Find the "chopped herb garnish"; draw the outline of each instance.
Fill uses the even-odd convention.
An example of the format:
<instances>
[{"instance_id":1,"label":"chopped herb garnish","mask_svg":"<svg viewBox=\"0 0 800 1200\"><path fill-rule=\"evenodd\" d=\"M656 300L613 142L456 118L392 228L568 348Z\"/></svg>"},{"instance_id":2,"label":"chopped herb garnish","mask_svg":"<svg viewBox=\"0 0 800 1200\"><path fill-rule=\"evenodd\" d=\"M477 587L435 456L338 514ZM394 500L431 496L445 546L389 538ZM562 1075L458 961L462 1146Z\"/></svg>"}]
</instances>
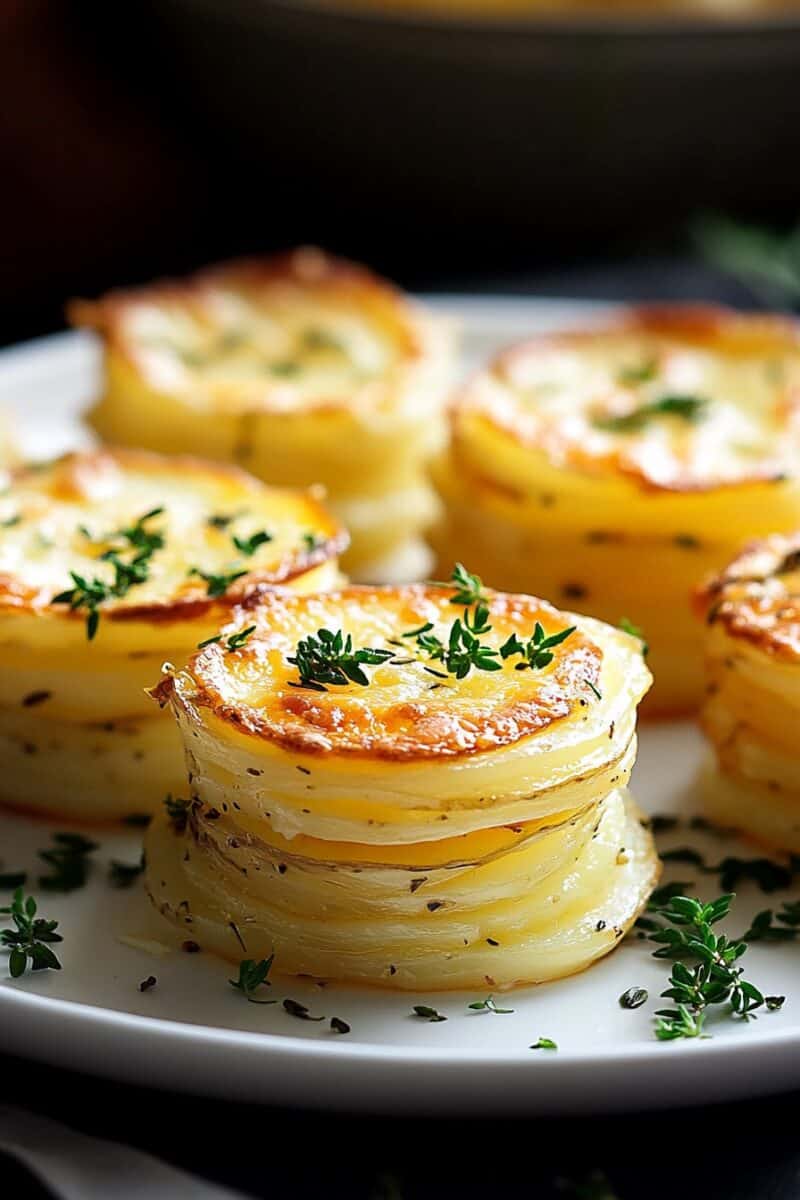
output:
<instances>
[{"instance_id":1,"label":"chopped herb garnish","mask_svg":"<svg viewBox=\"0 0 800 1200\"><path fill-rule=\"evenodd\" d=\"M501 1008L497 1006L492 995L489 995L485 1000L477 1001L468 1004L468 1009L475 1011L487 1011L499 1014L509 1014L515 1011L510 1009Z\"/></svg>"},{"instance_id":2,"label":"chopped herb garnish","mask_svg":"<svg viewBox=\"0 0 800 1200\"><path fill-rule=\"evenodd\" d=\"M341 1019L335 1016L330 1019L330 1026L333 1032L342 1035L347 1034L351 1032L351 1028L349 1024Z\"/></svg>"},{"instance_id":3,"label":"chopped herb garnish","mask_svg":"<svg viewBox=\"0 0 800 1200\"><path fill-rule=\"evenodd\" d=\"M275 1004L277 1000L257 998L255 992L262 986L269 986L268 978L274 959L274 954L257 962L251 959L245 959L240 962L238 980L229 979L230 985L243 993L248 1001L259 1004Z\"/></svg>"},{"instance_id":4,"label":"chopped herb garnish","mask_svg":"<svg viewBox=\"0 0 800 1200\"><path fill-rule=\"evenodd\" d=\"M287 1013L299 1019L304 1020L318 1022L324 1021L324 1016L315 1016L311 1015L307 1006L299 1002L289 998L285 998L282 1002L282 1006Z\"/></svg>"},{"instance_id":5,"label":"chopped herb garnish","mask_svg":"<svg viewBox=\"0 0 800 1200\"><path fill-rule=\"evenodd\" d=\"M151 975L140 982L139 987L140 992L145 992L156 986L157 980L155 976Z\"/></svg>"},{"instance_id":6,"label":"chopped herb garnish","mask_svg":"<svg viewBox=\"0 0 800 1200\"><path fill-rule=\"evenodd\" d=\"M371 681L362 668L366 665L378 665L392 658L393 651L377 648L354 648L351 635L345 636L341 629L335 632L323 628L319 629L316 636L311 635L299 641L294 655L287 660L298 668L299 681L289 681L290 686L321 692L327 691L326 685L342 686L352 682L365 687Z\"/></svg>"},{"instance_id":7,"label":"chopped herb garnish","mask_svg":"<svg viewBox=\"0 0 800 1200\"><path fill-rule=\"evenodd\" d=\"M538 1049L557 1050L558 1048L557 1044L553 1039L546 1037L540 1037L537 1041L528 1048L533 1049Z\"/></svg>"},{"instance_id":8,"label":"chopped herb garnish","mask_svg":"<svg viewBox=\"0 0 800 1200\"><path fill-rule=\"evenodd\" d=\"M325 538L318 534L311 532L306 532L301 536L307 551L312 552L325 544Z\"/></svg>"},{"instance_id":9,"label":"chopped herb garnish","mask_svg":"<svg viewBox=\"0 0 800 1200\"><path fill-rule=\"evenodd\" d=\"M214 574L205 572L193 566L189 571L187 575L200 577L207 583L207 596L215 598L224 595L232 583L247 574L247 570L237 570L233 569L227 573Z\"/></svg>"},{"instance_id":10,"label":"chopped herb garnish","mask_svg":"<svg viewBox=\"0 0 800 1200\"><path fill-rule=\"evenodd\" d=\"M221 514L211 514L206 519L206 523L211 527L223 531L227 530L231 523L234 522L241 513L237 513Z\"/></svg>"},{"instance_id":11,"label":"chopped herb garnish","mask_svg":"<svg viewBox=\"0 0 800 1200\"><path fill-rule=\"evenodd\" d=\"M413 1014L421 1018L434 1023L446 1021L448 1017L439 1013L436 1009L426 1005L415 1005L413 1008Z\"/></svg>"},{"instance_id":12,"label":"chopped herb garnish","mask_svg":"<svg viewBox=\"0 0 800 1200\"><path fill-rule=\"evenodd\" d=\"M619 998L619 1003L622 1008L629 1009L635 1009L640 1007L648 1000L648 990L638 987L631 987L624 992Z\"/></svg>"},{"instance_id":13,"label":"chopped herb garnish","mask_svg":"<svg viewBox=\"0 0 800 1200\"><path fill-rule=\"evenodd\" d=\"M785 996L765 996L765 1005L769 1011L779 1011L784 1005L786 998Z\"/></svg>"},{"instance_id":14,"label":"chopped herb garnish","mask_svg":"<svg viewBox=\"0 0 800 1200\"><path fill-rule=\"evenodd\" d=\"M268 368L272 374L282 377L290 377L299 373L300 369L300 365L296 362L289 360L283 360L279 361L275 361L269 364Z\"/></svg>"},{"instance_id":15,"label":"chopped herb garnish","mask_svg":"<svg viewBox=\"0 0 800 1200\"><path fill-rule=\"evenodd\" d=\"M562 629L551 635L546 635L542 626L537 620L532 637L523 642L515 633L510 636L500 649L500 655L504 660L516 655L521 655L524 661L515 665L516 670L532 669L536 670L546 668L554 658L553 649L563 642L575 632L575 626Z\"/></svg>"},{"instance_id":16,"label":"chopped herb garnish","mask_svg":"<svg viewBox=\"0 0 800 1200\"><path fill-rule=\"evenodd\" d=\"M688 394L667 394L657 399L643 404L625 414L613 415L599 415L593 418L594 427L604 431L625 433L638 431L652 420L664 416L673 416L689 423L694 423L700 420L705 414L708 402L704 397Z\"/></svg>"},{"instance_id":17,"label":"chopped herb garnish","mask_svg":"<svg viewBox=\"0 0 800 1200\"><path fill-rule=\"evenodd\" d=\"M248 557L253 556L259 547L272 541L274 536L262 529L256 532L249 537L243 538L233 535L231 540L236 548L243 554Z\"/></svg>"},{"instance_id":18,"label":"chopped herb garnish","mask_svg":"<svg viewBox=\"0 0 800 1200\"><path fill-rule=\"evenodd\" d=\"M39 878L39 885L46 890L68 892L84 886L87 880L90 866L89 855L98 848L98 844L76 833L57 833L52 836L56 846L38 852L40 858L52 868L52 873Z\"/></svg>"},{"instance_id":19,"label":"chopped herb garnish","mask_svg":"<svg viewBox=\"0 0 800 1200\"><path fill-rule=\"evenodd\" d=\"M62 936L55 932L59 922L37 917L37 904L32 896L25 897L22 887L18 887L14 893L11 905L0 909L0 914L10 916L15 928L0 931L0 945L10 950L9 961L9 972L14 979L24 975L29 963L33 971L49 968L57 970L61 969L61 964L49 945L63 941Z\"/></svg>"},{"instance_id":20,"label":"chopped herb garnish","mask_svg":"<svg viewBox=\"0 0 800 1200\"><path fill-rule=\"evenodd\" d=\"M71 612L82 608L87 611L86 627L88 640L94 640L100 620L99 605L108 599L125 597L132 587L140 585L149 578L150 560L154 552L164 546L164 534L159 531L152 531L147 528L148 521L163 513L163 508L158 507L144 514L131 525L115 531L102 540L122 539L124 545L111 548L100 555L100 561L109 562L114 571L114 579L110 583L97 577L91 579L70 570L73 587L54 596L50 603L69 605ZM127 550L135 550L133 557L127 561L119 556ZM86 537L90 536L84 527L79 527Z\"/></svg>"},{"instance_id":21,"label":"chopped herb garnish","mask_svg":"<svg viewBox=\"0 0 800 1200\"><path fill-rule=\"evenodd\" d=\"M164 804L167 816L175 832L180 833L185 831L187 823L190 804L189 801L176 797L174 798L168 793L164 800Z\"/></svg>"},{"instance_id":22,"label":"chopped herb garnish","mask_svg":"<svg viewBox=\"0 0 800 1200\"><path fill-rule=\"evenodd\" d=\"M600 691L592 681L588 677L584 677L584 682L589 688L592 692L597 700L601 701L603 697Z\"/></svg>"},{"instance_id":23,"label":"chopped herb garnish","mask_svg":"<svg viewBox=\"0 0 800 1200\"><path fill-rule=\"evenodd\" d=\"M143 872L145 868L145 859L143 853L138 863L130 864L112 860L109 865L109 883L118 888L129 888Z\"/></svg>"},{"instance_id":24,"label":"chopped herb garnish","mask_svg":"<svg viewBox=\"0 0 800 1200\"><path fill-rule=\"evenodd\" d=\"M251 625L240 631L231 635L225 640L222 635L215 635L206 639L197 645L197 649L202 649L209 645L217 643L221 643L226 650L233 651L242 647L256 629L256 625Z\"/></svg>"},{"instance_id":25,"label":"chopped herb garnish","mask_svg":"<svg viewBox=\"0 0 800 1200\"><path fill-rule=\"evenodd\" d=\"M22 521L22 515L19 512L0 521L0 528L11 528L19 525Z\"/></svg>"}]
</instances>

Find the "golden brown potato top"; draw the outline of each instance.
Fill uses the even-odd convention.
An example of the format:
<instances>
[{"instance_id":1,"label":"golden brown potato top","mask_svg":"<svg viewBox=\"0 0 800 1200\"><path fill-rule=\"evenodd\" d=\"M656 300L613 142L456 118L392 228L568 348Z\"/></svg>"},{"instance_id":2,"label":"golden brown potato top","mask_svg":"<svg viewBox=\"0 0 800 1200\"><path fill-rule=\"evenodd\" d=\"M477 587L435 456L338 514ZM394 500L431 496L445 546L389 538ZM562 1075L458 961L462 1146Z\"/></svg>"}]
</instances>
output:
<instances>
[{"instance_id":1,"label":"golden brown potato top","mask_svg":"<svg viewBox=\"0 0 800 1200\"><path fill-rule=\"evenodd\" d=\"M800 454L800 326L788 319L738 314L720 308L690 307L629 309L612 321L589 328L537 337L508 349L465 387L452 416L457 448L462 439L476 443L483 429L492 429L519 446L544 454L555 467L601 476L626 478L646 490L690 493L778 478L794 470Z\"/></svg>"},{"instance_id":2,"label":"golden brown potato top","mask_svg":"<svg viewBox=\"0 0 800 1200\"><path fill-rule=\"evenodd\" d=\"M182 396L187 404L202 412L232 413L265 410L290 413L311 410L362 409L379 412L401 403L405 384L438 353L440 337L433 321L402 293L361 266L331 257L319 249L308 247L270 258L240 260L207 268L181 280L157 282L141 288L112 293L96 302L73 302L69 313L74 323L97 329L114 352L154 390Z\"/></svg>"},{"instance_id":3,"label":"golden brown potato top","mask_svg":"<svg viewBox=\"0 0 800 1200\"><path fill-rule=\"evenodd\" d=\"M721 573L707 581L696 593L696 606L711 624L721 624L730 637L741 639L755 647L789 662L800 662L800 532L786 535L776 535L752 543Z\"/></svg>"},{"instance_id":4,"label":"golden brown potato top","mask_svg":"<svg viewBox=\"0 0 800 1200\"><path fill-rule=\"evenodd\" d=\"M577 620L532 597L487 592L482 610L455 602L453 586L428 584L393 588L354 587L313 597L273 593L244 603L230 628L257 627L243 646L230 650L218 643L196 654L190 665L195 705L208 708L236 728L302 752L331 755L357 755L394 760L460 756L511 745L551 727L556 722L580 718L589 705L598 704L603 650L582 628L572 628ZM471 637L480 643L473 655L485 666L472 664L458 677ZM160 701L168 699L173 681L168 677L160 687ZM534 665L535 644L544 647ZM548 650L544 638L557 638Z\"/></svg>"},{"instance_id":5,"label":"golden brown potato top","mask_svg":"<svg viewBox=\"0 0 800 1200\"><path fill-rule=\"evenodd\" d=\"M236 468L185 457L169 457L136 450L107 449L70 455L53 463L19 470L0 499L0 609L86 617L93 603L108 617L161 621L190 617L217 605L228 610L254 583L285 584L312 567L336 557L347 538L313 494L267 487ZM69 589L84 601L74 606L53 599Z\"/></svg>"}]
</instances>

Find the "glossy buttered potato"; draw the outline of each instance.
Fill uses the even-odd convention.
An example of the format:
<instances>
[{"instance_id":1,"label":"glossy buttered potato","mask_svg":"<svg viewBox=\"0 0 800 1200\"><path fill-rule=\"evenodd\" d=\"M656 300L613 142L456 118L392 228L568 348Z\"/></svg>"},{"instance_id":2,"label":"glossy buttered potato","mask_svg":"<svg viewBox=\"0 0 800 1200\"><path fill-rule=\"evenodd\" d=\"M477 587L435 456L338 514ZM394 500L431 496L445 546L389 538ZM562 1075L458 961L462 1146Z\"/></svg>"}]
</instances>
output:
<instances>
[{"instance_id":1,"label":"glossy buttered potato","mask_svg":"<svg viewBox=\"0 0 800 1200\"><path fill-rule=\"evenodd\" d=\"M4 768L0 781L0 803L79 818L109 818L151 810L183 781L181 747L171 722L159 720L146 694L165 659L180 663L227 620L233 606L254 586L315 590L340 583L336 556L347 537L313 495L266 487L235 468L128 449L73 454L53 463L17 471L0 499L0 753Z\"/></svg>"},{"instance_id":2,"label":"glossy buttered potato","mask_svg":"<svg viewBox=\"0 0 800 1200\"><path fill-rule=\"evenodd\" d=\"M656 685L645 711L674 714L697 706L702 693L702 635L691 614L690 591L706 574L728 562L743 539L800 524L800 429L796 415L800 370L798 326L787 320L693 307L629 310L607 324L535 338L507 350L468 384L453 407L451 448L436 462L435 477L446 511L434 537L442 564L464 556L495 586L545 595L615 624L624 618L645 630Z\"/></svg>"},{"instance_id":3,"label":"glossy buttered potato","mask_svg":"<svg viewBox=\"0 0 800 1200\"><path fill-rule=\"evenodd\" d=\"M398 588L350 588L322 596L269 595L240 606L229 629L257 628L244 644L233 650L214 644L194 656L185 671L168 671L154 695L174 712L186 748L189 789L184 812L155 821L146 836L147 887L154 904L176 926L191 923L192 939L228 958L275 956L276 970L404 989L503 986L555 978L580 970L614 947L646 902L658 870L650 837L625 789L635 755L636 706L651 681L637 640L588 618L574 618L530 597L487 593L478 601L449 586L415 585Z\"/></svg>"},{"instance_id":4,"label":"glossy buttered potato","mask_svg":"<svg viewBox=\"0 0 800 1200\"><path fill-rule=\"evenodd\" d=\"M238 463L269 483L290 486L325 485L332 508L351 532L352 544L345 564L349 570L369 571L414 546L435 512L434 497L424 472L425 461L444 439L442 404L450 373L450 336L445 325L368 270L307 247L275 258L244 260L206 269L186 279L108 295L96 303L77 302L70 309L72 319L101 333L105 350L105 390L90 418L100 436L113 442L171 452L181 450Z\"/></svg>"},{"instance_id":5,"label":"glossy buttered potato","mask_svg":"<svg viewBox=\"0 0 800 1200\"><path fill-rule=\"evenodd\" d=\"M750 545L725 570L705 583L696 596L699 613L705 620L706 696L700 720L714 750L714 760L704 772L703 793L708 815L718 823L741 830L770 847L800 854L800 746L796 737L800 712L800 533L776 535Z\"/></svg>"}]
</instances>

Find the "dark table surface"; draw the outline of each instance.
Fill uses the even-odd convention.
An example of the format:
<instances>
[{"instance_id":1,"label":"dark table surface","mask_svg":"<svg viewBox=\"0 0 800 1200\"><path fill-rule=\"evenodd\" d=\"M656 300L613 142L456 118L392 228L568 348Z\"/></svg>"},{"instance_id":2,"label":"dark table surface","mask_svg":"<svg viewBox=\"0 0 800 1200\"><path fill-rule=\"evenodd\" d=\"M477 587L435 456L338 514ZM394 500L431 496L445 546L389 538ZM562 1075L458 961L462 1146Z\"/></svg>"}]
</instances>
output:
<instances>
[{"instance_id":1,"label":"dark table surface","mask_svg":"<svg viewBox=\"0 0 800 1200\"><path fill-rule=\"evenodd\" d=\"M121 1085L0 1055L4 1099L89 1133L137 1146L201 1176L228 1185L254 1197L305 1197L346 1196L354 1200L431 1200L458 1195L459 1199L573 1197L577 1200L800 1200L800 1140L797 1133L800 1093L740 1103L658 1112L575 1118L496 1118L489 1110L479 1119L446 1120L427 1116L423 1095L415 1118L330 1114L215 1101ZM483 279L475 290L616 299L702 299L746 305L753 299L738 285L692 262L643 258L634 262L532 276ZM23 1171L0 1157L0 1196L16 1200L47 1195ZM457 283L444 278L437 286L446 291Z\"/></svg>"}]
</instances>

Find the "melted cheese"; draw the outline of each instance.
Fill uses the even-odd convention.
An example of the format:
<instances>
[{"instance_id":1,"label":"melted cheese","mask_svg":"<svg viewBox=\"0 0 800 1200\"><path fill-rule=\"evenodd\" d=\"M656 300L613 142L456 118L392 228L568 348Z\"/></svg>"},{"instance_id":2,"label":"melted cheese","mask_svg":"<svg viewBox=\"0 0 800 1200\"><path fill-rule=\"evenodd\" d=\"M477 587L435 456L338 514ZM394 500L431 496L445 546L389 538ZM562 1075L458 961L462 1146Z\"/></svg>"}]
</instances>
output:
<instances>
[{"instance_id":1,"label":"melted cheese","mask_svg":"<svg viewBox=\"0 0 800 1200\"><path fill-rule=\"evenodd\" d=\"M195 657L190 668L196 689L192 703L211 707L218 716L234 713L236 726L303 753L403 759L465 755L515 744L532 734L547 732L555 723L582 720L603 674L603 651L587 631L577 629L554 649L554 660L541 670L517 670L521 657L496 658L502 669L489 671L474 669L459 680L402 634L430 623L430 634L446 643L454 620L463 614L447 588L421 585L399 589L355 588L318 597L269 596L257 613L258 631L238 654L223 653L214 645ZM322 691L298 687L298 669L291 661L301 640L316 634L320 628L340 629L352 638L353 646L389 650L391 660L364 668L370 684L326 685ZM528 597L494 594L489 601L490 630L480 640L497 652L512 634L527 641L539 622L548 636L566 630L572 620L545 603ZM647 676L637 653L637 682Z\"/></svg>"},{"instance_id":2,"label":"melted cheese","mask_svg":"<svg viewBox=\"0 0 800 1200\"><path fill-rule=\"evenodd\" d=\"M136 451L104 451L73 455L50 466L20 471L0 500L0 610L33 611L69 617L68 605L52 603L54 596L74 586L72 573L110 585L114 579L114 566L102 556L116 549L124 562L136 553L122 532L154 509L162 510L146 521L146 531L162 535L163 543L148 560L148 578L120 596L110 596L99 605L104 618L174 619L230 605L255 583L284 584L332 558L345 542L342 532L312 495L266 488L238 470L182 458L165 458ZM196 571L212 576L243 572L220 598L209 597L208 584ZM243 542L264 530L270 539L249 554L235 545L234 537Z\"/></svg>"},{"instance_id":3,"label":"melted cheese","mask_svg":"<svg viewBox=\"0 0 800 1200\"><path fill-rule=\"evenodd\" d=\"M459 445L472 446L493 433L544 459L555 469L624 481L649 491L694 492L779 478L794 467L800 447L800 339L796 325L776 318L742 317L706 309L662 310L634 310L613 325L534 339L508 350L468 385L455 414L454 431ZM655 411L655 407L674 398L698 402L694 420ZM504 482L517 487L519 480L505 477ZM491 458L482 471L492 475Z\"/></svg>"},{"instance_id":4,"label":"melted cheese","mask_svg":"<svg viewBox=\"0 0 800 1200\"><path fill-rule=\"evenodd\" d=\"M76 304L72 310L75 320L103 330L114 348L157 391L181 395L192 409L228 413L265 410L288 412L342 407L376 412L396 406L405 374L423 363L430 342L428 323L409 300L362 268L330 258L321 251L308 248L271 260L246 260L202 271L182 282L158 284L132 292L114 294L96 304Z\"/></svg>"}]
</instances>

